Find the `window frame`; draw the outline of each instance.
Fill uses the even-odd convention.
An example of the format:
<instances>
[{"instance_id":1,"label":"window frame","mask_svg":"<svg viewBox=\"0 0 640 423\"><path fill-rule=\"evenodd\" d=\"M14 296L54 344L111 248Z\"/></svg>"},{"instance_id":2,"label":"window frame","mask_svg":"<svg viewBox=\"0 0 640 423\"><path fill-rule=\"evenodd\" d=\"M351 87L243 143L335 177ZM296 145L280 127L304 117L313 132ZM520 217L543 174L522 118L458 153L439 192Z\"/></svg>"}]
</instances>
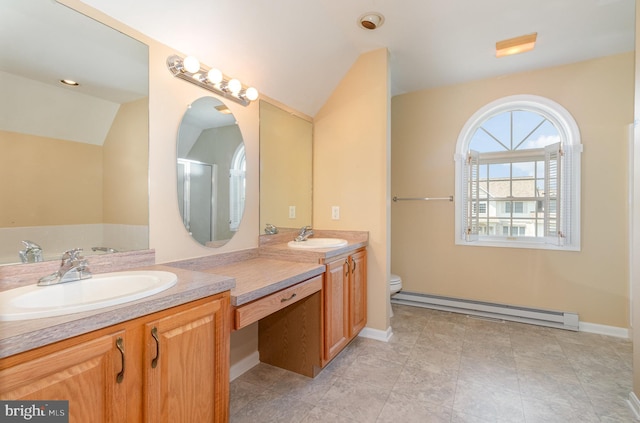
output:
<instances>
[{"instance_id":1,"label":"window frame","mask_svg":"<svg viewBox=\"0 0 640 423\"><path fill-rule=\"evenodd\" d=\"M487 104L475 112L466 122L458 136L454 158L455 162L455 245L542 249L572 251L580 251L581 247L580 233L581 165L582 147L579 128L571 114L561 105L547 98L533 95L514 95L501 98ZM540 114L546 118L558 129L563 156L560 167L563 177L562 192L564 198L561 209L563 226L561 232L563 236L553 237L511 237L479 235L467 232L467 214L472 206L471 202L467 200L466 184L468 172L473 172L472 166L466 165L470 157L469 144L475 132L489 119L499 114L514 110L525 110Z\"/></svg>"},{"instance_id":2,"label":"window frame","mask_svg":"<svg viewBox=\"0 0 640 423\"><path fill-rule=\"evenodd\" d=\"M229 196L230 200L229 207L230 216L229 223L229 227L230 231L234 232L238 231L244 213L246 194L246 152L244 143L240 142L233 155L229 173L230 183Z\"/></svg>"}]
</instances>

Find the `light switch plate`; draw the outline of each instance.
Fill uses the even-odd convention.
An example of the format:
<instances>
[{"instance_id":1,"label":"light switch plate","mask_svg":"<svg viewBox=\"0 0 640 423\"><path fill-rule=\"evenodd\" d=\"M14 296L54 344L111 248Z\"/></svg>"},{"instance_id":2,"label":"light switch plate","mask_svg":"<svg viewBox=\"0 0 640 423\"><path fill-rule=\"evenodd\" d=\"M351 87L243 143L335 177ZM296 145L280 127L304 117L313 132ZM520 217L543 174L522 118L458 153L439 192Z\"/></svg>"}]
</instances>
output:
<instances>
[{"instance_id":1,"label":"light switch plate","mask_svg":"<svg viewBox=\"0 0 640 423\"><path fill-rule=\"evenodd\" d=\"M296 218L296 206L289 206L289 218L292 219Z\"/></svg>"},{"instance_id":2,"label":"light switch plate","mask_svg":"<svg viewBox=\"0 0 640 423\"><path fill-rule=\"evenodd\" d=\"M340 218L340 207L338 206L332 206L332 210L331 214L332 220L339 220Z\"/></svg>"}]
</instances>

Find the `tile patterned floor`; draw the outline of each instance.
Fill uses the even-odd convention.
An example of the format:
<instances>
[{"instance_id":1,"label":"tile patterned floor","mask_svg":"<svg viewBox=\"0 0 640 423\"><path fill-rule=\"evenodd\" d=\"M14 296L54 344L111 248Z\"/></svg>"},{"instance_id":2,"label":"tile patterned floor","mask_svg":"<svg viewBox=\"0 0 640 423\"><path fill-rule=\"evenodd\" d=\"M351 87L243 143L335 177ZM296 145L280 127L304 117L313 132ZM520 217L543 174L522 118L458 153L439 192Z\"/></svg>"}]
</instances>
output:
<instances>
[{"instance_id":1,"label":"tile patterned floor","mask_svg":"<svg viewBox=\"0 0 640 423\"><path fill-rule=\"evenodd\" d=\"M635 422L626 401L632 386L632 344L629 340L521 324L479 319L462 315L394 304L394 316L391 321L394 335L388 343L358 337L313 380L263 363L231 382L231 423L300 422L360 423L497 422L577 422Z\"/></svg>"}]
</instances>

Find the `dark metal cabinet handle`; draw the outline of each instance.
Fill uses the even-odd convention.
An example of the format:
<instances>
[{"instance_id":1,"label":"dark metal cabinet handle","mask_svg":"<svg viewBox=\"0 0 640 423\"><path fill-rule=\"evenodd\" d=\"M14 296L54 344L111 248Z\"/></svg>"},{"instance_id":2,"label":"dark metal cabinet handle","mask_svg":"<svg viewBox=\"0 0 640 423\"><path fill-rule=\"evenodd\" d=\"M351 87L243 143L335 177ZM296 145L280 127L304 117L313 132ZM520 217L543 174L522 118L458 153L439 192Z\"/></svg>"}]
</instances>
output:
<instances>
[{"instance_id":1,"label":"dark metal cabinet handle","mask_svg":"<svg viewBox=\"0 0 640 423\"><path fill-rule=\"evenodd\" d=\"M121 383L122 382L124 378L125 368L125 358L124 343L123 338L119 337L116 341L116 346L119 351L120 351L121 355L122 364L121 366L121 370L117 375L116 379L117 383Z\"/></svg>"},{"instance_id":2,"label":"dark metal cabinet handle","mask_svg":"<svg viewBox=\"0 0 640 423\"><path fill-rule=\"evenodd\" d=\"M353 261L353 264L352 273L355 273L356 267L356 261Z\"/></svg>"},{"instance_id":3,"label":"dark metal cabinet handle","mask_svg":"<svg viewBox=\"0 0 640 423\"><path fill-rule=\"evenodd\" d=\"M348 277L349 273L349 264L348 259L345 259L345 262L343 266L347 266L346 267L345 277Z\"/></svg>"},{"instance_id":4,"label":"dark metal cabinet handle","mask_svg":"<svg viewBox=\"0 0 640 423\"><path fill-rule=\"evenodd\" d=\"M157 366L160 353L160 344L159 339L157 333L157 329L158 328L154 327L151 330L151 334L154 339L156 343L156 355L153 359L151 363L151 368L156 368Z\"/></svg>"},{"instance_id":5,"label":"dark metal cabinet handle","mask_svg":"<svg viewBox=\"0 0 640 423\"><path fill-rule=\"evenodd\" d=\"M281 303L286 302L296 297L296 295L298 294L294 293L289 297L287 298L283 298L281 299Z\"/></svg>"}]
</instances>

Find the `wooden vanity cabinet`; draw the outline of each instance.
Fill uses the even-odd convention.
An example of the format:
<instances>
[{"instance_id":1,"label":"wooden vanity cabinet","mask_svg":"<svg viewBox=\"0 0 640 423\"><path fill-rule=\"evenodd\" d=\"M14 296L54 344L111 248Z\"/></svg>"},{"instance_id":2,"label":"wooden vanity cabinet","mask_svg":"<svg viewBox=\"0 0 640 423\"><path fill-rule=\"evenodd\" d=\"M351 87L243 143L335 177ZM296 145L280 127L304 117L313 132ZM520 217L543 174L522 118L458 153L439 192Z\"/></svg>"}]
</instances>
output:
<instances>
[{"instance_id":1,"label":"wooden vanity cabinet","mask_svg":"<svg viewBox=\"0 0 640 423\"><path fill-rule=\"evenodd\" d=\"M367 300L366 279L366 249L358 249L354 253L333 258L325 262L327 268L325 276L324 295L324 343L322 363L323 367L331 360L365 327L367 314L366 307Z\"/></svg>"},{"instance_id":2,"label":"wooden vanity cabinet","mask_svg":"<svg viewBox=\"0 0 640 423\"><path fill-rule=\"evenodd\" d=\"M126 422L126 387L116 382L116 376L121 370L121 355L116 346L116 342L124 339L124 331L114 331L66 348L57 349L41 354L43 349L34 350L23 354L19 363L0 370L0 398L4 400L69 400L70 422ZM13 361L6 358L3 362Z\"/></svg>"},{"instance_id":3,"label":"wooden vanity cabinet","mask_svg":"<svg viewBox=\"0 0 640 423\"><path fill-rule=\"evenodd\" d=\"M219 294L16 355L0 360L0 399L69 400L69 422L192 422L227 422L229 415L229 292Z\"/></svg>"},{"instance_id":4,"label":"wooden vanity cabinet","mask_svg":"<svg viewBox=\"0 0 640 423\"><path fill-rule=\"evenodd\" d=\"M221 300L207 302L198 306L150 322L145 325L147 335L145 344L144 367L145 379L144 395L146 411L144 421L149 423L198 422L228 422L229 347L228 338L230 330L225 318L226 312Z\"/></svg>"},{"instance_id":5,"label":"wooden vanity cabinet","mask_svg":"<svg viewBox=\"0 0 640 423\"><path fill-rule=\"evenodd\" d=\"M349 282L350 295L349 314L349 338L352 339L366 326L367 318L367 271L366 250L362 249L353 254L349 258L350 263Z\"/></svg>"}]
</instances>

